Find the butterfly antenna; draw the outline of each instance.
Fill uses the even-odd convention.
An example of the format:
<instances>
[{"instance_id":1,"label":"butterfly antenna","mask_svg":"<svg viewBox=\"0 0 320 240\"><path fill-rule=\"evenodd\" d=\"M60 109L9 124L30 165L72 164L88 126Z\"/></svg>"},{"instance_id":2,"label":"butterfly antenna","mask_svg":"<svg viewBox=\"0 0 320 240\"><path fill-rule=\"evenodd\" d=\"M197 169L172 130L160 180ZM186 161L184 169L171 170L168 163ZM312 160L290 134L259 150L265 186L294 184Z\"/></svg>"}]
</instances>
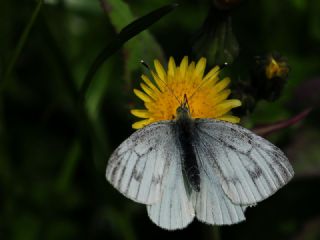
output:
<instances>
[{"instance_id":1,"label":"butterfly antenna","mask_svg":"<svg viewBox=\"0 0 320 240\"><path fill-rule=\"evenodd\" d=\"M188 109L190 109L190 107L187 96L188 95L184 94L184 98L183 103L182 105Z\"/></svg>"},{"instance_id":2,"label":"butterfly antenna","mask_svg":"<svg viewBox=\"0 0 320 240\"><path fill-rule=\"evenodd\" d=\"M166 82L159 78L159 79L164 85L171 93L175 98L178 102L180 106L182 103L177 96L176 96L171 88L169 88ZM154 75L156 74L151 70L149 66L144 60L140 60L140 63L150 72Z\"/></svg>"},{"instance_id":3,"label":"butterfly antenna","mask_svg":"<svg viewBox=\"0 0 320 240\"><path fill-rule=\"evenodd\" d=\"M140 63L149 71L150 71L150 67L149 66L144 60L140 60Z\"/></svg>"},{"instance_id":4,"label":"butterfly antenna","mask_svg":"<svg viewBox=\"0 0 320 240\"><path fill-rule=\"evenodd\" d=\"M189 98L190 100L198 90L203 87L206 82L207 81L202 81L201 83L195 90L191 95ZM218 71L218 74L228 66L230 65L226 62L217 66L219 67Z\"/></svg>"}]
</instances>

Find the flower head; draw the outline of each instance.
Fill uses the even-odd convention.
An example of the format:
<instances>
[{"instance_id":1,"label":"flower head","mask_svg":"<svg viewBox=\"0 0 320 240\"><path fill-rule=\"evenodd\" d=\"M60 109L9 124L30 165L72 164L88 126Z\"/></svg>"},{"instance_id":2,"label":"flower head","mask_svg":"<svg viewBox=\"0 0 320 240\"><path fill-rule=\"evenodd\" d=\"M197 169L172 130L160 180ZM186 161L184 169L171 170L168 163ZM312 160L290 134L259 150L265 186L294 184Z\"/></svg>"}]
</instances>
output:
<instances>
[{"instance_id":1,"label":"flower head","mask_svg":"<svg viewBox=\"0 0 320 240\"><path fill-rule=\"evenodd\" d=\"M145 119L132 124L134 129L141 128L151 123L163 120L171 120L176 118L176 111L183 101L185 96L187 97L191 118L212 118L236 123L240 121L239 118L230 114L230 110L241 105L241 101L234 99L227 99L231 92L227 87L230 82L229 77L219 81L219 67L217 66L212 69L205 75L206 59L202 58L196 63L194 62L188 63L188 57L184 57L179 66L176 66L174 59L170 56L167 72L163 67L158 60L154 60L155 72L151 71L154 83L146 76L142 74L142 80L145 82L140 84L143 91L134 89L134 93L143 101L146 109L135 109L131 110L132 115Z\"/></svg>"},{"instance_id":2,"label":"flower head","mask_svg":"<svg viewBox=\"0 0 320 240\"><path fill-rule=\"evenodd\" d=\"M283 61L275 59L272 55L270 56L269 57L268 62L265 69L266 78L271 79L275 77L284 78L288 75L289 69L287 62L282 60Z\"/></svg>"}]
</instances>

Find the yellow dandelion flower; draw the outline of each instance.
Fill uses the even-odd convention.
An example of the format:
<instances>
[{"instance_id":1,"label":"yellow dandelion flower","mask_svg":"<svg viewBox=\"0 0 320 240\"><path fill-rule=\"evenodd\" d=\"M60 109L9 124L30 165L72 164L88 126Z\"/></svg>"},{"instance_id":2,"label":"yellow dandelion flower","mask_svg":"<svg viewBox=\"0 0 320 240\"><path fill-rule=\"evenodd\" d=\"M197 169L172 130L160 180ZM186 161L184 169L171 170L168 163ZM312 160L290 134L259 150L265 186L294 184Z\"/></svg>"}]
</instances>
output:
<instances>
[{"instance_id":1,"label":"yellow dandelion flower","mask_svg":"<svg viewBox=\"0 0 320 240\"><path fill-rule=\"evenodd\" d=\"M151 81L146 75L142 75L143 83L140 84L142 90L134 89L134 93L143 101L146 109L134 109L130 112L137 117L144 119L135 123L132 126L135 130L157 121L176 119L176 110L183 103L185 95L188 101L189 110L191 118L211 118L237 123L241 120L238 117L231 115L230 110L241 105L241 101L234 99L227 99L231 92L227 87L230 82L230 78L219 79L219 67L217 66L212 69L205 75L206 59L202 58L196 63L194 62L188 63L188 57L184 57L179 66L176 66L174 59L170 56L167 72L163 67L158 60L154 61L155 72L151 71L152 76L154 81Z\"/></svg>"},{"instance_id":2,"label":"yellow dandelion flower","mask_svg":"<svg viewBox=\"0 0 320 240\"><path fill-rule=\"evenodd\" d=\"M286 62L284 61L278 61L272 56L270 56L268 65L267 65L265 69L266 77L269 79L276 77L284 78L288 74L289 70L289 68Z\"/></svg>"}]
</instances>

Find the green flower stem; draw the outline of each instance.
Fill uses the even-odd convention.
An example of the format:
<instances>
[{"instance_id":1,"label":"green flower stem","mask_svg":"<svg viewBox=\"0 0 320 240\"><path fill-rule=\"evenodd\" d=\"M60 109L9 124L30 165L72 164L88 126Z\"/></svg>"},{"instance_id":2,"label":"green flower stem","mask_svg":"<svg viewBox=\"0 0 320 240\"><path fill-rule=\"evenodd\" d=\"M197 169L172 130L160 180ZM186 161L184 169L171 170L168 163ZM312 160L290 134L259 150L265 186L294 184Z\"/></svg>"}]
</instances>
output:
<instances>
[{"instance_id":1,"label":"green flower stem","mask_svg":"<svg viewBox=\"0 0 320 240\"><path fill-rule=\"evenodd\" d=\"M220 231L219 227L217 226L213 226L213 230L212 231L213 235L213 239L216 240L221 240Z\"/></svg>"}]
</instances>

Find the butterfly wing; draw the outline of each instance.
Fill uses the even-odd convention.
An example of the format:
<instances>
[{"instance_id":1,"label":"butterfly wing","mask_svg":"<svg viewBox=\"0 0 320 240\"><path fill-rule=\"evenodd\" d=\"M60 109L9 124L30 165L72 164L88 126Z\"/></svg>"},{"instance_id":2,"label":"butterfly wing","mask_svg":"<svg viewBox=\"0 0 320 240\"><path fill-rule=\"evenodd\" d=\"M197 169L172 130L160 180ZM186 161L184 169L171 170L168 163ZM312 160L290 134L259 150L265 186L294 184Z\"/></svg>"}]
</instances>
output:
<instances>
[{"instance_id":1,"label":"butterfly wing","mask_svg":"<svg viewBox=\"0 0 320 240\"><path fill-rule=\"evenodd\" d=\"M192 200L195 210L197 219L203 222L214 225L228 225L240 222L245 220L244 211L245 207L238 205L234 204L227 196L224 192L220 183L219 178L216 174L210 163L211 158L208 154L207 147L203 142L199 142L195 147L195 151L201 177L200 188L199 192L192 191Z\"/></svg>"},{"instance_id":2,"label":"butterfly wing","mask_svg":"<svg viewBox=\"0 0 320 240\"><path fill-rule=\"evenodd\" d=\"M186 189L185 184L182 173L181 161L181 149L179 149L179 144L172 144L168 150L172 156L168 172L164 177L163 181L164 185L162 196L160 201L154 204L147 206L148 215L153 222L157 225L165 229L170 230L181 229L185 227L193 220L194 216L194 209Z\"/></svg>"},{"instance_id":3,"label":"butterfly wing","mask_svg":"<svg viewBox=\"0 0 320 240\"><path fill-rule=\"evenodd\" d=\"M204 156L200 156L201 162L205 169L210 169L215 171L208 175L216 174L224 192L234 204L249 205L254 204L270 196L289 181L293 176L294 172L287 158L281 150L266 140L256 135L250 131L238 125L226 122L209 119L199 119L195 121L196 144ZM217 184L216 178L208 178L211 185Z\"/></svg>"},{"instance_id":4,"label":"butterfly wing","mask_svg":"<svg viewBox=\"0 0 320 240\"><path fill-rule=\"evenodd\" d=\"M109 182L124 195L132 200L140 203L149 204L154 203L160 200L163 184L163 177L166 173L168 169L170 161L173 161L171 153L167 151L174 140L171 126L172 122L168 121L162 121L147 126L135 132L118 147L112 154L109 160L106 171L106 177Z\"/></svg>"}]
</instances>

